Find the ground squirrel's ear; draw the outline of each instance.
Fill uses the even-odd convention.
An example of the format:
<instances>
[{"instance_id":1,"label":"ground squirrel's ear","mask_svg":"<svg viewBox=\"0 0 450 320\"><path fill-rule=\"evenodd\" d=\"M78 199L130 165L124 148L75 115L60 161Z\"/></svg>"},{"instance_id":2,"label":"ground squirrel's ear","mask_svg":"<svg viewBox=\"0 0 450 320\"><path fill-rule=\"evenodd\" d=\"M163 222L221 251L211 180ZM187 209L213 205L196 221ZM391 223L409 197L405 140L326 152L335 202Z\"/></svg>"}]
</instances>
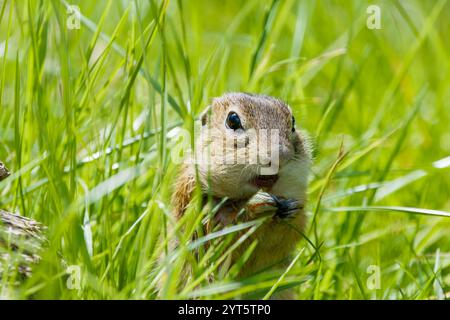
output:
<instances>
[{"instance_id":1,"label":"ground squirrel's ear","mask_svg":"<svg viewBox=\"0 0 450 320\"><path fill-rule=\"evenodd\" d=\"M200 118L202 125L202 126L206 125L209 121L212 109L211 106L209 106L201 113Z\"/></svg>"}]
</instances>

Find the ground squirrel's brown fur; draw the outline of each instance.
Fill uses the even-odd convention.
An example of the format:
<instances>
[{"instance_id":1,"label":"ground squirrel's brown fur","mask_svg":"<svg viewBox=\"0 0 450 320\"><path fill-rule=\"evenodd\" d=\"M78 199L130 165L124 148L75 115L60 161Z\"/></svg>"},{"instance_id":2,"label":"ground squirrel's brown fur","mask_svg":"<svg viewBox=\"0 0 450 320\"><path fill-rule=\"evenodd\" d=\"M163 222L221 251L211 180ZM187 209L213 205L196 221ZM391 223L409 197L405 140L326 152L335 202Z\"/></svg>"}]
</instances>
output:
<instances>
[{"instance_id":1,"label":"ground squirrel's brown fur","mask_svg":"<svg viewBox=\"0 0 450 320\"><path fill-rule=\"evenodd\" d=\"M204 193L208 193L217 198L227 197L237 204L242 204L261 190L279 197L297 199L304 205L286 221L276 215L267 221L242 245L233 254L234 259L240 256L251 242L257 238L258 243L256 248L241 272L243 276L252 274L285 258L293 251L305 224L304 206L306 201L306 191L311 154L309 146L303 135L296 129L291 110L284 102L273 97L242 93L230 93L215 99L202 116L202 130L213 129L213 132L208 132L208 137L195 143L200 150L207 149L213 161L207 164L200 163L197 167L200 186ZM261 165L229 160L246 156L258 149L252 148L259 138L249 135L251 130L259 131L262 129L277 129L279 137L279 169L275 179L261 180L260 171ZM196 185L196 177L193 165L184 165L181 169L172 199L174 212L177 217L181 217L190 201ZM216 219L224 224L234 222L235 214L231 213L233 209L229 206L217 213L222 216ZM239 117L240 128L235 130L230 128L229 121L237 119L230 117L233 112ZM230 137L243 140L241 144L226 145L223 140ZM251 220L257 218L249 212L240 217L240 221ZM270 159L265 159L266 163L270 163ZM257 154L264 158L265 154Z\"/></svg>"}]
</instances>

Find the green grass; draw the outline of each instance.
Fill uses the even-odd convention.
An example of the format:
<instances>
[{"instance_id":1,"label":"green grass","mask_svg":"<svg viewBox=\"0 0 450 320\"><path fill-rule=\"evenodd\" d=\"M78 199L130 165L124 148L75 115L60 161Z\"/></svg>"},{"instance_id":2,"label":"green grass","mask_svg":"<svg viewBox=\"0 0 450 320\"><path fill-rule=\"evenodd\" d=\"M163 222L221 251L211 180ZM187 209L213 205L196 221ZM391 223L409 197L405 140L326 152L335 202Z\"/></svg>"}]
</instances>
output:
<instances>
[{"instance_id":1,"label":"green grass","mask_svg":"<svg viewBox=\"0 0 450 320\"><path fill-rule=\"evenodd\" d=\"M210 0L136 1L71 1L82 9L81 29L66 29L67 12L64 1L0 0L0 158L14 174L0 184L0 207L37 220L48 226L47 235L50 242L31 278L9 291L12 281L5 276L0 282L0 295L18 298L81 299L118 299L191 298L208 299L252 297L268 298L280 288L292 287L298 299L419 299L440 298L450 291L450 41L450 5L449 1L276 1L214 1ZM235 276L251 250L226 273L218 267L241 242L232 238L237 229L249 234L257 228L260 221L236 226L190 243L191 236L208 214L195 204L178 224L171 215L170 198L178 167L169 158L175 142L170 133L178 125L191 130L194 118L214 97L230 91L256 92L281 97L291 105L299 125L313 138L315 158L309 192L307 239L299 243L287 270L267 271L238 281ZM371 30L366 27L366 9L371 3L381 6L382 30ZM68 289L66 266L80 266L81 289ZM380 271L379 289L368 287L374 268ZM176 237L182 244L175 252L167 244ZM192 268L192 277L184 279L184 266ZM212 240L208 249L201 246L208 240Z\"/></svg>"}]
</instances>

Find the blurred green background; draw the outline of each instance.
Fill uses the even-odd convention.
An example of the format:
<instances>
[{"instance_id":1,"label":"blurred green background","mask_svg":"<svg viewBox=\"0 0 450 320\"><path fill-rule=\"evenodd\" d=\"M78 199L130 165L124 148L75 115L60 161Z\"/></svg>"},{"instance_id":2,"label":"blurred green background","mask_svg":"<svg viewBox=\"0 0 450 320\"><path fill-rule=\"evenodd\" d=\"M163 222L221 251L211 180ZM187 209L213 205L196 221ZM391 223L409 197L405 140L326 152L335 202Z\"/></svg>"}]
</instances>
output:
<instances>
[{"instance_id":1,"label":"blurred green background","mask_svg":"<svg viewBox=\"0 0 450 320\"><path fill-rule=\"evenodd\" d=\"M14 298L85 299L223 298L262 297L273 288L292 287L298 299L443 299L450 291L450 127L450 3L446 1L314 1L310 0L258 1L175 0L169 1L65 1L0 0L0 158L15 174L0 184L0 207L47 224L49 242L31 278L17 285L15 275L1 278L0 295ZM247 91L280 97L292 106L298 126L310 134L314 147L314 163L309 194L307 240L302 240L295 255L300 254L290 270L269 271L243 280L219 269L223 237L197 260L192 249L167 252L167 243L176 236L186 243L191 238L188 232L176 235L171 231L170 198L178 167L169 160L176 126L191 129L195 117L216 96L232 91ZM379 6L381 29L369 29L366 22L374 17L369 5ZM186 263L194 272L185 285L180 285ZM68 5L77 5L81 14L69 10ZM164 252L174 260L161 259Z\"/></svg>"}]
</instances>

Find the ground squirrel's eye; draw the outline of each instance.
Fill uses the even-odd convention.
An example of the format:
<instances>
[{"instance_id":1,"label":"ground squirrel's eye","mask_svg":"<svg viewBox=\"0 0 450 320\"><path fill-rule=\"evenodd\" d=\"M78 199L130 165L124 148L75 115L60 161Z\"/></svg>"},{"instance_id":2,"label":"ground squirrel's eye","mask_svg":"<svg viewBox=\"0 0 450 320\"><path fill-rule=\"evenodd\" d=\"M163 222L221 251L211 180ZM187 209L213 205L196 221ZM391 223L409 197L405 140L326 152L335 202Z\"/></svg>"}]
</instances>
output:
<instances>
[{"instance_id":1,"label":"ground squirrel's eye","mask_svg":"<svg viewBox=\"0 0 450 320\"><path fill-rule=\"evenodd\" d=\"M241 121L238 115L234 112L230 112L227 117L226 122L227 127L234 130L241 129L242 129L242 126Z\"/></svg>"},{"instance_id":2,"label":"ground squirrel's eye","mask_svg":"<svg viewBox=\"0 0 450 320\"><path fill-rule=\"evenodd\" d=\"M291 131L294 132L295 132L295 119L293 115L292 118L292 127Z\"/></svg>"},{"instance_id":3,"label":"ground squirrel's eye","mask_svg":"<svg viewBox=\"0 0 450 320\"><path fill-rule=\"evenodd\" d=\"M207 115L208 114L204 113L201 118L202 127L203 125L204 127L207 123Z\"/></svg>"}]
</instances>

